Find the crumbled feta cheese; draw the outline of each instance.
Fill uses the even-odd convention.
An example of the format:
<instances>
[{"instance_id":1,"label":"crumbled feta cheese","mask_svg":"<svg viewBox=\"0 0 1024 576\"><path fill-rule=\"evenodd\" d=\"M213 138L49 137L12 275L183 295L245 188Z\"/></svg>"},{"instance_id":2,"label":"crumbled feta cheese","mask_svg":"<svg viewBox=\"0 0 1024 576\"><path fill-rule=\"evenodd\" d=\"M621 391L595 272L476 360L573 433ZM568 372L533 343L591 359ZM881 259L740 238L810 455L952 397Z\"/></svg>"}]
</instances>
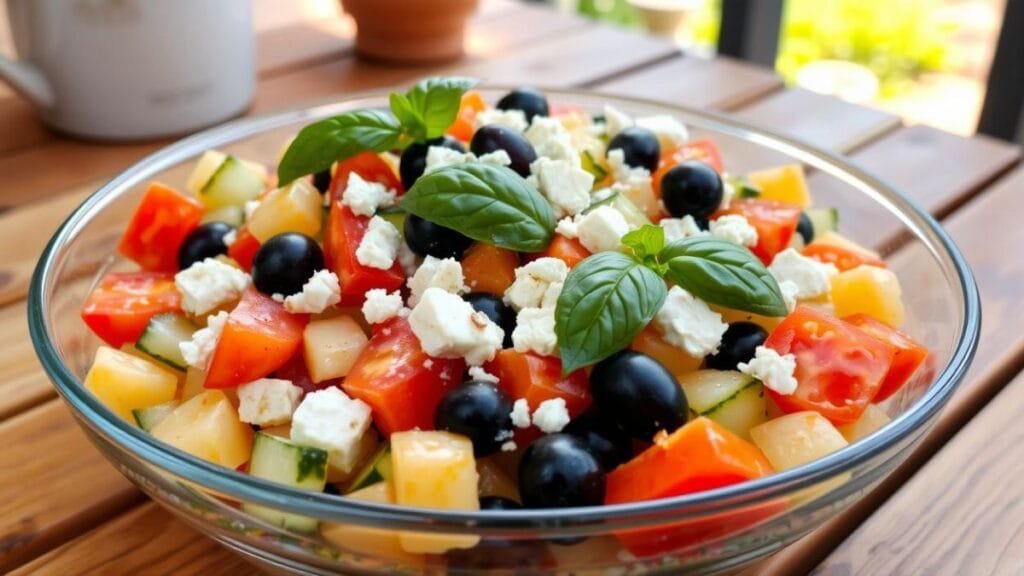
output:
<instances>
[{"instance_id":1,"label":"crumbled feta cheese","mask_svg":"<svg viewBox=\"0 0 1024 576\"><path fill-rule=\"evenodd\" d=\"M799 286L794 282L789 280L785 280L778 283L784 301L788 312L792 312L795 308L797 304L797 295L799 291Z\"/></svg>"},{"instance_id":2,"label":"crumbled feta cheese","mask_svg":"<svg viewBox=\"0 0 1024 576\"><path fill-rule=\"evenodd\" d=\"M432 287L425 290L409 317L410 326L424 351L432 357L463 357L469 365L479 365L494 358L497 351L501 349L504 338L503 330L482 313L474 310L471 305L458 296L439 288Z\"/></svg>"},{"instance_id":3,"label":"crumbled feta cheese","mask_svg":"<svg viewBox=\"0 0 1024 576\"><path fill-rule=\"evenodd\" d=\"M683 144L689 140L689 134L687 129L683 124L673 117L666 115L657 115L655 116L637 118L635 122L636 126L649 130L655 134L658 139L662 152L666 152L676 148Z\"/></svg>"},{"instance_id":4,"label":"crumbled feta cheese","mask_svg":"<svg viewBox=\"0 0 1024 576\"><path fill-rule=\"evenodd\" d=\"M207 321L207 326L196 331L190 340L179 343L179 350L188 365L202 370L206 370L229 314L225 311L221 311L214 315L210 316Z\"/></svg>"},{"instance_id":5,"label":"crumbled feta cheese","mask_svg":"<svg viewBox=\"0 0 1024 576\"><path fill-rule=\"evenodd\" d=\"M396 198L396 192L377 182L369 182L365 180L354 171L349 176L346 187L342 195L341 201L342 205L349 207L354 214L369 217L373 216L380 207L388 206L394 203Z\"/></svg>"},{"instance_id":6,"label":"crumbled feta cheese","mask_svg":"<svg viewBox=\"0 0 1024 576\"><path fill-rule=\"evenodd\" d=\"M830 279L839 273L837 269L832 263L822 263L814 259L804 256L792 248L788 248L775 256L768 270L771 274L780 284L785 281L789 281L797 285L796 298L800 300L822 296L828 293L830 289Z\"/></svg>"},{"instance_id":7,"label":"crumbled feta cheese","mask_svg":"<svg viewBox=\"0 0 1024 576\"><path fill-rule=\"evenodd\" d=\"M565 160L554 160L544 157L540 157L530 165L532 175L536 176L537 188L550 202L554 211L556 218L578 214L589 206L591 200L590 193L594 179L593 175L579 167Z\"/></svg>"},{"instance_id":8,"label":"crumbled feta cheese","mask_svg":"<svg viewBox=\"0 0 1024 576\"><path fill-rule=\"evenodd\" d=\"M404 307L402 298L399 291L395 291L389 294L383 289L372 289L366 292L364 303L361 310L367 322L374 324L382 323L395 317L401 315L407 315L409 311Z\"/></svg>"},{"instance_id":9,"label":"crumbled feta cheese","mask_svg":"<svg viewBox=\"0 0 1024 576\"><path fill-rule=\"evenodd\" d=\"M602 205L584 215L577 224L578 236L580 241L586 249L593 253L620 249L622 236L629 232L629 226L621 212L607 205Z\"/></svg>"},{"instance_id":10,"label":"crumbled feta cheese","mask_svg":"<svg viewBox=\"0 0 1024 576\"><path fill-rule=\"evenodd\" d=\"M399 245L397 259L404 272L407 277L412 277L418 269L422 259L403 241Z\"/></svg>"},{"instance_id":11,"label":"crumbled feta cheese","mask_svg":"<svg viewBox=\"0 0 1024 576\"><path fill-rule=\"evenodd\" d=\"M555 232L569 239L574 239L578 237L578 226L575 218L571 217L565 217L558 221Z\"/></svg>"},{"instance_id":12,"label":"crumbled feta cheese","mask_svg":"<svg viewBox=\"0 0 1024 576\"><path fill-rule=\"evenodd\" d=\"M471 366L468 370L468 374L471 380L496 384L499 382L498 377L488 372L483 368L479 366Z\"/></svg>"},{"instance_id":13,"label":"crumbled feta cheese","mask_svg":"<svg viewBox=\"0 0 1024 576\"><path fill-rule=\"evenodd\" d=\"M629 166L625 161L624 152L619 148L608 151L607 158L615 183L612 187L613 191L620 193L632 202L642 211L649 216L657 214L661 211L661 207L653 188L653 182L651 174L646 168Z\"/></svg>"},{"instance_id":14,"label":"crumbled feta cheese","mask_svg":"<svg viewBox=\"0 0 1024 576\"><path fill-rule=\"evenodd\" d=\"M356 257L359 263L366 266L384 270L388 270L394 265L402 239L399 232L392 223L378 216L374 216L370 221L364 236L356 250Z\"/></svg>"},{"instance_id":15,"label":"crumbled feta cheese","mask_svg":"<svg viewBox=\"0 0 1024 576\"><path fill-rule=\"evenodd\" d=\"M318 314L340 302L341 298L339 278L333 273L327 270L319 270L305 283L301 292L286 297L283 302L286 311L296 314Z\"/></svg>"},{"instance_id":16,"label":"crumbled feta cheese","mask_svg":"<svg viewBox=\"0 0 1024 576\"><path fill-rule=\"evenodd\" d=\"M660 220L659 225L665 230L665 242L668 243L675 241L708 234L708 232L701 229L692 215L687 215L682 218L667 218Z\"/></svg>"},{"instance_id":17,"label":"crumbled feta cheese","mask_svg":"<svg viewBox=\"0 0 1024 576\"><path fill-rule=\"evenodd\" d=\"M719 208L722 210L728 209L736 193L735 187L733 185L729 180L723 178L723 196Z\"/></svg>"},{"instance_id":18,"label":"crumbled feta cheese","mask_svg":"<svg viewBox=\"0 0 1024 576\"><path fill-rule=\"evenodd\" d=\"M508 152L502 149L499 149L492 152L486 153L478 157L477 160L482 163L487 163L502 166L510 166L512 162Z\"/></svg>"},{"instance_id":19,"label":"crumbled feta cheese","mask_svg":"<svg viewBox=\"0 0 1024 576\"><path fill-rule=\"evenodd\" d=\"M719 217L711 222L709 226L711 235L721 239L738 245L750 247L756 245L758 241L758 235L757 231L747 220L744 216L736 214L728 214Z\"/></svg>"},{"instance_id":20,"label":"crumbled feta cheese","mask_svg":"<svg viewBox=\"0 0 1024 576\"><path fill-rule=\"evenodd\" d=\"M558 293L568 274L568 266L561 259L545 257L533 261L515 270L515 279L513 283L506 291L504 295L504 301L518 311L527 308L543 307L546 299L551 306L549 291L552 286L558 284Z\"/></svg>"},{"instance_id":21,"label":"crumbled feta cheese","mask_svg":"<svg viewBox=\"0 0 1024 576\"><path fill-rule=\"evenodd\" d=\"M442 146L429 146L425 161L424 175L440 169L449 166L459 165L474 160L475 156L471 153L465 153Z\"/></svg>"},{"instance_id":22,"label":"crumbled feta cheese","mask_svg":"<svg viewBox=\"0 0 1024 576\"><path fill-rule=\"evenodd\" d=\"M484 126L495 124L505 126L513 129L519 132L523 132L528 128L529 124L523 111L519 110L503 110L495 108L479 111L475 118L475 128L479 129Z\"/></svg>"},{"instance_id":23,"label":"crumbled feta cheese","mask_svg":"<svg viewBox=\"0 0 1024 576\"><path fill-rule=\"evenodd\" d=\"M251 219L256 210L260 204L260 200L252 200L245 202L243 212L244 210L245 221L251 220Z\"/></svg>"},{"instance_id":24,"label":"crumbled feta cheese","mask_svg":"<svg viewBox=\"0 0 1024 576\"><path fill-rule=\"evenodd\" d=\"M634 121L631 117L620 110L610 105L605 105L603 109L606 127L606 133L609 139L614 138L618 133L627 128L634 126Z\"/></svg>"},{"instance_id":25,"label":"crumbled feta cheese","mask_svg":"<svg viewBox=\"0 0 1024 576\"><path fill-rule=\"evenodd\" d=\"M279 379L265 378L239 385L237 389L237 394L239 402L238 413L240 421L264 427L285 424L291 421L293 414L296 410L303 392L302 388L293 385L291 381Z\"/></svg>"},{"instance_id":26,"label":"crumbled feta cheese","mask_svg":"<svg viewBox=\"0 0 1024 576\"><path fill-rule=\"evenodd\" d=\"M469 291L464 284L464 278L461 263L451 258L440 259L428 255L407 283L410 290L409 306L416 306L424 293L429 288L439 288L450 293L457 294Z\"/></svg>"},{"instance_id":27,"label":"crumbled feta cheese","mask_svg":"<svg viewBox=\"0 0 1024 576\"><path fill-rule=\"evenodd\" d=\"M711 310L706 303L678 286L672 286L662 307L655 315L654 322L666 341L674 346L684 349L691 357L700 358L717 352L723 336L728 327L722 320L720 314Z\"/></svg>"},{"instance_id":28,"label":"crumbled feta cheese","mask_svg":"<svg viewBox=\"0 0 1024 576\"><path fill-rule=\"evenodd\" d=\"M527 428L531 426L530 408L526 399L520 398L514 402L512 411L510 414L513 426L517 428Z\"/></svg>"},{"instance_id":29,"label":"crumbled feta cheese","mask_svg":"<svg viewBox=\"0 0 1024 576\"><path fill-rule=\"evenodd\" d=\"M502 444L500 448L502 452L513 452L517 450L518 446L515 441L507 441Z\"/></svg>"},{"instance_id":30,"label":"crumbled feta cheese","mask_svg":"<svg viewBox=\"0 0 1024 576\"><path fill-rule=\"evenodd\" d=\"M572 143L572 137L559 120L547 117L537 116L533 120L529 128L525 133L526 137L534 147L538 157L546 157L553 160L564 160L574 167L579 167L581 163L580 155L575 149Z\"/></svg>"},{"instance_id":31,"label":"crumbled feta cheese","mask_svg":"<svg viewBox=\"0 0 1024 576\"><path fill-rule=\"evenodd\" d=\"M761 381L766 387L782 395L790 395L794 393L798 385L797 381L794 376L796 361L794 354L779 355L774 349L764 346L758 346L755 350L755 356L747 363L740 362L736 365L738 370Z\"/></svg>"},{"instance_id":32,"label":"crumbled feta cheese","mask_svg":"<svg viewBox=\"0 0 1024 576\"><path fill-rule=\"evenodd\" d=\"M371 422L371 408L360 400L351 398L337 387L331 387L307 394L293 414L289 438L295 443L322 449L328 451L328 461L332 465L343 470L350 470L358 457L362 437L367 431Z\"/></svg>"},{"instance_id":33,"label":"crumbled feta cheese","mask_svg":"<svg viewBox=\"0 0 1024 576\"><path fill-rule=\"evenodd\" d=\"M207 258L175 274L175 286L182 296L182 309L194 315L203 315L219 306L238 299L249 284L250 276L243 271L214 258Z\"/></svg>"},{"instance_id":34,"label":"crumbled feta cheese","mask_svg":"<svg viewBox=\"0 0 1024 576\"><path fill-rule=\"evenodd\" d=\"M533 413L532 418L532 422L542 431L549 434L560 432L570 421L570 417L567 410L565 398L554 398L542 402Z\"/></svg>"},{"instance_id":35,"label":"crumbled feta cheese","mask_svg":"<svg viewBox=\"0 0 1024 576\"><path fill-rule=\"evenodd\" d=\"M237 229L232 229L227 233L223 236L222 240L225 246L230 248L237 240Z\"/></svg>"},{"instance_id":36,"label":"crumbled feta cheese","mask_svg":"<svg viewBox=\"0 0 1024 576\"><path fill-rule=\"evenodd\" d=\"M557 352L557 337L555 333L555 309L553 305L541 308L524 308L518 312L515 327L512 334L514 350L521 353L530 352L545 356L555 356Z\"/></svg>"}]
</instances>

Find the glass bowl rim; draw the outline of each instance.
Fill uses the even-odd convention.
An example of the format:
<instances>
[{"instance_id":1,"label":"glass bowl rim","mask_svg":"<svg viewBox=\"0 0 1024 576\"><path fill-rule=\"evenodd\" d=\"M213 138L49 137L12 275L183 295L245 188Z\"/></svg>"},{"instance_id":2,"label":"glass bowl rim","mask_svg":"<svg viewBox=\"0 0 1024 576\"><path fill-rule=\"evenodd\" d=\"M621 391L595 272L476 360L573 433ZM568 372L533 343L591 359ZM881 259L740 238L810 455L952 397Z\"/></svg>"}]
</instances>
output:
<instances>
[{"instance_id":1,"label":"glass bowl rim","mask_svg":"<svg viewBox=\"0 0 1024 576\"><path fill-rule=\"evenodd\" d=\"M684 122L775 150L844 181L889 210L919 237L925 238L934 256L947 258L955 271L963 302L964 316L956 343L949 360L919 399L877 432L834 453L798 467L728 487L674 497L616 505L510 511L454 511L362 502L326 494L300 491L217 466L159 442L150 435L120 419L95 399L61 360L49 335L46 311L48 276L62 247L71 244L73 228L84 224L119 194L154 174L212 149L290 125L301 125L348 110L386 105L389 89L364 90L277 112L238 119L176 141L143 158L107 182L80 204L52 236L35 268L28 293L28 317L31 340L42 365L64 401L71 406L80 422L145 462L240 501L257 503L323 519L396 529L459 533L477 533L500 530L502 534L576 531L584 535L598 526L603 530L648 525L652 522L674 520L712 515L781 498L872 460L920 431L944 405L965 374L978 344L981 318L980 296L967 262L938 221L888 184L831 152L715 112L652 100L587 91L540 87L545 94L566 102L593 99L625 108L643 106L673 115ZM489 83L479 86L480 91L497 94L515 87Z\"/></svg>"}]
</instances>

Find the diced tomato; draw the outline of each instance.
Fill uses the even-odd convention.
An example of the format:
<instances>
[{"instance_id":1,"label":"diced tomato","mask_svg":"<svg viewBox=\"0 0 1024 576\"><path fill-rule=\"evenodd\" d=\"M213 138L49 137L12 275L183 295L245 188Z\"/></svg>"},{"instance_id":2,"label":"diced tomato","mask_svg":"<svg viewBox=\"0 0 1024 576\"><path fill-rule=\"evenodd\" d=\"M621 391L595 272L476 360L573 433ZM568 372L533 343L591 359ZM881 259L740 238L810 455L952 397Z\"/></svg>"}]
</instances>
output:
<instances>
[{"instance_id":1,"label":"diced tomato","mask_svg":"<svg viewBox=\"0 0 1024 576\"><path fill-rule=\"evenodd\" d=\"M519 265L519 258L516 252L481 242L476 242L464 255L461 262L465 283L474 292L484 292L500 296L511 286L515 279L515 270Z\"/></svg>"},{"instance_id":2,"label":"diced tomato","mask_svg":"<svg viewBox=\"0 0 1024 576\"><path fill-rule=\"evenodd\" d=\"M434 413L443 396L448 389L462 381L465 365L462 359L433 358L424 353L406 318L395 318L376 329L369 342L357 358L341 386L346 393L365 402L371 407L375 424L384 435L416 428L434 430Z\"/></svg>"},{"instance_id":3,"label":"diced tomato","mask_svg":"<svg viewBox=\"0 0 1024 576\"><path fill-rule=\"evenodd\" d=\"M251 233L247 227L244 225L238 229L235 240L228 249L228 256L233 259L247 272L251 270L254 258L261 245L258 239Z\"/></svg>"},{"instance_id":4,"label":"diced tomato","mask_svg":"<svg viewBox=\"0 0 1024 576\"><path fill-rule=\"evenodd\" d=\"M758 244L751 249L766 265L770 264L775 255L788 247L799 221L801 210L798 206L775 201L751 199L734 199L727 209L719 211L712 215L712 219L727 214L738 214L744 216L757 231L758 235Z\"/></svg>"},{"instance_id":5,"label":"diced tomato","mask_svg":"<svg viewBox=\"0 0 1024 576\"><path fill-rule=\"evenodd\" d=\"M332 202L328 224L324 239L324 252L326 267L338 275L341 285L341 306L360 306L363 302L367 291L377 288L384 289L389 292L399 289L405 281L405 275L397 260L389 270L383 270L363 265L357 260L356 251L367 230L369 218L358 216L338 202Z\"/></svg>"},{"instance_id":6,"label":"diced tomato","mask_svg":"<svg viewBox=\"0 0 1024 576\"><path fill-rule=\"evenodd\" d=\"M487 105L479 91L471 90L463 94L461 98L460 108L455 120L446 132L447 135L465 142L469 142L472 137L475 130L475 120L478 113L486 109Z\"/></svg>"},{"instance_id":7,"label":"diced tomato","mask_svg":"<svg viewBox=\"0 0 1024 576\"><path fill-rule=\"evenodd\" d=\"M866 314L858 314L842 319L859 328L870 335L891 346L894 351L893 359L890 367L880 388L871 401L878 403L888 399L910 380L924 363L929 354L927 349L904 333Z\"/></svg>"},{"instance_id":8,"label":"diced tomato","mask_svg":"<svg viewBox=\"0 0 1024 576\"><path fill-rule=\"evenodd\" d=\"M698 417L669 435L662 432L656 438L653 446L608 474L607 479L605 503L610 505L657 499L704 491L744 482L770 474L773 468L755 446L707 418ZM619 540L634 554L641 557L670 551L681 547L711 540L742 529L766 518L780 508L777 502L770 506L677 523L670 526L616 533Z\"/></svg>"},{"instance_id":9,"label":"diced tomato","mask_svg":"<svg viewBox=\"0 0 1024 576\"><path fill-rule=\"evenodd\" d=\"M766 387L766 391L782 411L788 413L810 410L818 412L838 426L856 421L869 403L876 397L893 361L894 349L852 325L807 306L798 306L796 310L783 320L770 335L764 344L782 354L793 354L796 359L795 379L799 382L796 391L790 395L782 395Z\"/></svg>"},{"instance_id":10,"label":"diced tomato","mask_svg":"<svg viewBox=\"0 0 1024 576\"><path fill-rule=\"evenodd\" d=\"M301 388L304 394L332 387L336 387L342 382L340 378L327 380L317 383L313 381L309 373L303 350L300 348L285 364L273 372L274 377L290 381L292 384Z\"/></svg>"},{"instance_id":11,"label":"diced tomato","mask_svg":"<svg viewBox=\"0 0 1024 576\"><path fill-rule=\"evenodd\" d=\"M299 351L308 317L287 313L280 303L250 287L243 295L235 309L231 311L216 346L208 369L204 387L216 389L229 388L264 377L281 368Z\"/></svg>"},{"instance_id":12,"label":"diced tomato","mask_svg":"<svg viewBox=\"0 0 1024 576\"><path fill-rule=\"evenodd\" d=\"M106 275L89 295L82 308L81 317L91 330L112 347L119 348L123 345L138 340L149 321L156 314L181 311L181 297L175 286L173 273L147 272L115 273Z\"/></svg>"},{"instance_id":13,"label":"diced tomato","mask_svg":"<svg viewBox=\"0 0 1024 576\"><path fill-rule=\"evenodd\" d=\"M801 251L804 255L824 263L833 263L840 272L852 269L862 265L867 265L886 268L885 262L866 251L859 251L835 244L829 243L820 243L812 242Z\"/></svg>"},{"instance_id":14,"label":"diced tomato","mask_svg":"<svg viewBox=\"0 0 1024 576\"><path fill-rule=\"evenodd\" d=\"M140 265L144 270L169 272L178 271L178 251L186 236L200 224L204 211L203 206L195 199L180 193L165 185L155 182L150 185L128 224L118 246L119 253Z\"/></svg>"},{"instance_id":15,"label":"diced tomato","mask_svg":"<svg viewBox=\"0 0 1024 576\"><path fill-rule=\"evenodd\" d=\"M389 189L395 190L400 197L405 191L398 176L392 166L377 154L372 152L363 152L339 162L336 167L329 189L332 201L338 200L348 184L349 175L355 171L363 180L382 184Z\"/></svg>"},{"instance_id":16,"label":"diced tomato","mask_svg":"<svg viewBox=\"0 0 1024 576\"><path fill-rule=\"evenodd\" d=\"M493 360L486 364L486 370L498 377L500 387L510 400L525 399L531 410L536 409L542 402L558 398L565 400L567 410L571 418L575 418L586 410L592 402L587 374L583 369L577 370L566 376L562 376L562 364L560 358L517 352L512 349L505 349L498 352ZM532 427L525 430L517 430L515 440L522 445L540 436L539 429Z\"/></svg>"},{"instance_id":17,"label":"diced tomato","mask_svg":"<svg viewBox=\"0 0 1024 576\"><path fill-rule=\"evenodd\" d=\"M562 260L570 268L572 268L591 255L578 239L570 239L560 234L556 234L550 245L542 252L531 255L530 260L532 260L543 257L552 257Z\"/></svg>"},{"instance_id":18,"label":"diced tomato","mask_svg":"<svg viewBox=\"0 0 1024 576\"><path fill-rule=\"evenodd\" d=\"M659 166L653 175L652 182L656 197L661 198L661 182L666 172L677 165L688 160L698 160L707 163L719 173L723 172L723 165L720 153L715 143L707 138L686 143L673 150L664 151L660 159Z\"/></svg>"}]
</instances>

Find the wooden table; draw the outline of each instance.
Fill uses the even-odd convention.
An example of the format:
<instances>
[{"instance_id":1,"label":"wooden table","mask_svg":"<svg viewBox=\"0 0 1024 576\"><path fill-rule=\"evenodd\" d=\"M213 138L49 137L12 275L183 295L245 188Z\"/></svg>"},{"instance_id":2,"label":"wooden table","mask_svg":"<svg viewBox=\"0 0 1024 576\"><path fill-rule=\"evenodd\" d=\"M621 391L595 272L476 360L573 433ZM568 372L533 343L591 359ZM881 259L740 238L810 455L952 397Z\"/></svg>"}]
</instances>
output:
<instances>
[{"instance_id":1,"label":"wooden table","mask_svg":"<svg viewBox=\"0 0 1024 576\"><path fill-rule=\"evenodd\" d=\"M259 90L250 112L259 113L365 88L397 84L434 72L473 74L495 81L593 89L729 111L756 124L838 151L895 185L941 219L972 263L981 289L986 316L979 352L970 376L912 458L868 497L815 533L752 570L748 574L794 575L945 574L1018 574L1024 572L1024 491L1018 479L1024 470L1024 424L1018 402L1024 401L1024 377L1018 376L1024 357L1024 297L1024 263L1019 256L1024 240L1024 168L1017 167L1021 150L991 139L959 137L922 126L903 126L895 116L804 91L784 88L773 73L738 62L687 56L666 42L505 0L487 1L473 21L467 59L442 69L381 67L354 58L351 23L340 16L311 19L288 13L293 3L261 1L259 7L270 12L259 32ZM0 572L19 574L231 574L252 570L240 559L188 528L145 499L92 448L58 399L34 357L27 333L24 296L30 272L47 239L67 214L103 181L164 142L101 146L57 137L40 126L25 102L0 86L0 210L0 337L0 530Z\"/></svg>"}]
</instances>

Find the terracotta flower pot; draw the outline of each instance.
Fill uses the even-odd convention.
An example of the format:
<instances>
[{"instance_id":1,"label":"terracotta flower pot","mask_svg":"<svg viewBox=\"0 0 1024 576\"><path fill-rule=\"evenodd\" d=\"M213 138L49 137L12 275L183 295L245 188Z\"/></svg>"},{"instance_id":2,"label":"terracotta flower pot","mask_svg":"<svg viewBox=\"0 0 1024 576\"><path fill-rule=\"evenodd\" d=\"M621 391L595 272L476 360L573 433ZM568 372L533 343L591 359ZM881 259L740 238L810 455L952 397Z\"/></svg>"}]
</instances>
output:
<instances>
[{"instance_id":1,"label":"terracotta flower pot","mask_svg":"<svg viewBox=\"0 0 1024 576\"><path fill-rule=\"evenodd\" d=\"M435 63L456 60L464 54L464 33L467 19L477 6L478 0L341 0L342 8L355 19L357 26L356 50L359 55L379 61L404 64Z\"/></svg>"}]
</instances>

